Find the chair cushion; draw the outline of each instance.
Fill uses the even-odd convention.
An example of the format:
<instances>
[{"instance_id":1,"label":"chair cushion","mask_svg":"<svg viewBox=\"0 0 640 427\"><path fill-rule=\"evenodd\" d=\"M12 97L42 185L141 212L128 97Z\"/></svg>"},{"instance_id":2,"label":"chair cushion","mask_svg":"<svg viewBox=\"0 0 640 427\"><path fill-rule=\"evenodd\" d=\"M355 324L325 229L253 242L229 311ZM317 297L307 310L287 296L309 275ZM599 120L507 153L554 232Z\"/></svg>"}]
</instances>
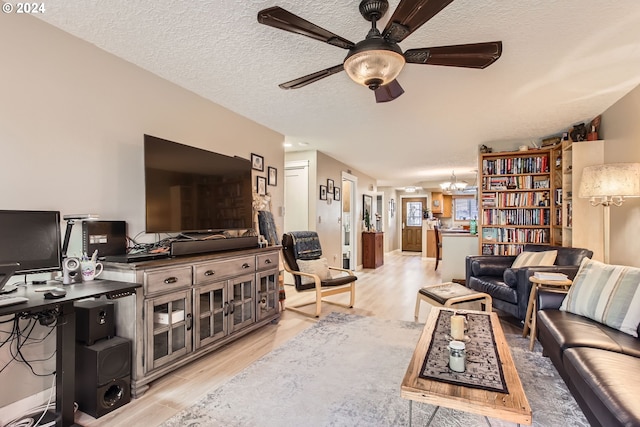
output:
<instances>
[{"instance_id":1,"label":"chair cushion","mask_svg":"<svg viewBox=\"0 0 640 427\"><path fill-rule=\"evenodd\" d=\"M546 251L534 252L524 251L519 254L516 258L510 268L518 268L530 266L550 266L554 265L558 252L557 250Z\"/></svg>"},{"instance_id":2,"label":"chair cushion","mask_svg":"<svg viewBox=\"0 0 640 427\"><path fill-rule=\"evenodd\" d=\"M640 268L606 264L586 258L582 262L571 287L561 306L560 310L580 315L604 324L638 338L638 329L640 321Z\"/></svg>"},{"instance_id":3,"label":"chair cushion","mask_svg":"<svg viewBox=\"0 0 640 427\"><path fill-rule=\"evenodd\" d=\"M319 276L320 280L323 281L329 280L332 278L330 272L327 259L325 258L321 258L314 260L299 260L297 261L300 272L312 274ZM301 276L301 284L306 285L315 283L315 280L313 278L305 276Z\"/></svg>"}]
</instances>

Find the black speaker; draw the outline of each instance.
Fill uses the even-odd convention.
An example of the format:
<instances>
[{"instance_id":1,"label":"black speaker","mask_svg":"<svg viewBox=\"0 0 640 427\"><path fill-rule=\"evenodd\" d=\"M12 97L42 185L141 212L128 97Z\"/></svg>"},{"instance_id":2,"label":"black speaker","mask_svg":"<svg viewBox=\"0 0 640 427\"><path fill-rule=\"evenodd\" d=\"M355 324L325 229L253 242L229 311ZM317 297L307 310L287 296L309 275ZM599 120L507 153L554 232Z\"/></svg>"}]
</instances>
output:
<instances>
[{"instance_id":1,"label":"black speaker","mask_svg":"<svg viewBox=\"0 0 640 427\"><path fill-rule=\"evenodd\" d=\"M130 376L113 380L103 385L88 391L81 396L76 395L76 400L79 409L95 418L98 418L130 402L131 398L130 391Z\"/></svg>"},{"instance_id":2,"label":"black speaker","mask_svg":"<svg viewBox=\"0 0 640 427\"><path fill-rule=\"evenodd\" d=\"M115 336L114 311L114 303L106 301L96 300L74 302L76 317L76 340L88 345L93 345L95 342L104 338L110 338Z\"/></svg>"},{"instance_id":3,"label":"black speaker","mask_svg":"<svg viewBox=\"0 0 640 427\"><path fill-rule=\"evenodd\" d=\"M75 283L81 283L82 281L80 259L72 257L64 258L63 265L63 284L67 285Z\"/></svg>"},{"instance_id":4,"label":"black speaker","mask_svg":"<svg viewBox=\"0 0 640 427\"><path fill-rule=\"evenodd\" d=\"M124 405L130 401L131 344L129 340L119 337L113 337L112 339L102 340L90 346L76 344L76 377L75 398L80 410L96 418Z\"/></svg>"}]
</instances>

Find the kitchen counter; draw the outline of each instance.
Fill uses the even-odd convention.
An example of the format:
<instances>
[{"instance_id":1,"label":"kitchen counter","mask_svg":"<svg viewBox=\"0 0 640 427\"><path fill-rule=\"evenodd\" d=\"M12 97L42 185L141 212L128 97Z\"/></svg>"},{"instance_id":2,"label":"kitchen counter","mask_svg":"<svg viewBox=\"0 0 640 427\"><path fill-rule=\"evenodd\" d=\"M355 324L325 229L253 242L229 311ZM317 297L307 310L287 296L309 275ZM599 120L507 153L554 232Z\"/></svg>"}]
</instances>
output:
<instances>
[{"instance_id":1,"label":"kitchen counter","mask_svg":"<svg viewBox=\"0 0 640 427\"><path fill-rule=\"evenodd\" d=\"M443 235L448 235L446 234L455 235L470 235L470 234L469 230L461 229L457 229L453 228L455 229L442 229L440 230Z\"/></svg>"},{"instance_id":2,"label":"kitchen counter","mask_svg":"<svg viewBox=\"0 0 640 427\"><path fill-rule=\"evenodd\" d=\"M461 230L457 232L448 233L443 231L442 236L442 260L439 267L442 282L447 282L453 279L465 279L465 260L467 255L479 255L478 239L478 235L471 235L468 230Z\"/></svg>"}]
</instances>

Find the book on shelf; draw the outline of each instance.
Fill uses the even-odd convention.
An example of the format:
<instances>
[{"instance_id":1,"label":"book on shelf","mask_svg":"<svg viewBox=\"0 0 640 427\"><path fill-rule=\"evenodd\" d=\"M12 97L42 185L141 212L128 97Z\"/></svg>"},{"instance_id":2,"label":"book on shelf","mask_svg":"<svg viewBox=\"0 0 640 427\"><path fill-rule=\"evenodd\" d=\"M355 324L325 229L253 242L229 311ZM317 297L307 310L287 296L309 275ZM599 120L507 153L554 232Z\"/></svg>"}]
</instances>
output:
<instances>
[{"instance_id":1,"label":"book on shelf","mask_svg":"<svg viewBox=\"0 0 640 427\"><path fill-rule=\"evenodd\" d=\"M566 274L555 272L534 272L534 277L541 280L558 281L564 281L568 279L568 277Z\"/></svg>"}]
</instances>

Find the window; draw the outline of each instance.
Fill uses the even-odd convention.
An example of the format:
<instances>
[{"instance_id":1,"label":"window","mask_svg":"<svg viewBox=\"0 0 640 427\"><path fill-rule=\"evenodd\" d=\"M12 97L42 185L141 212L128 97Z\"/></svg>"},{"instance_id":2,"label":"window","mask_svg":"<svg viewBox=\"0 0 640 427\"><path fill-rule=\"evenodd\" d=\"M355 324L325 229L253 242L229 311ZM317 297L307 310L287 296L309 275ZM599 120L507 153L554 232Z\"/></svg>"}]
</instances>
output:
<instances>
[{"instance_id":1,"label":"window","mask_svg":"<svg viewBox=\"0 0 640 427\"><path fill-rule=\"evenodd\" d=\"M474 198L453 198L454 220L458 221L462 221L474 219L477 219L478 215L477 204L477 200Z\"/></svg>"},{"instance_id":2,"label":"window","mask_svg":"<svg viewBox=\"0 0 640 427\"><path fill-rule=\"evenodd\" d=\"M407 202L406 225L409 226L422 226L422 220L423 216L422 211L422 202Z\"/></svg>"}]
</instances>

